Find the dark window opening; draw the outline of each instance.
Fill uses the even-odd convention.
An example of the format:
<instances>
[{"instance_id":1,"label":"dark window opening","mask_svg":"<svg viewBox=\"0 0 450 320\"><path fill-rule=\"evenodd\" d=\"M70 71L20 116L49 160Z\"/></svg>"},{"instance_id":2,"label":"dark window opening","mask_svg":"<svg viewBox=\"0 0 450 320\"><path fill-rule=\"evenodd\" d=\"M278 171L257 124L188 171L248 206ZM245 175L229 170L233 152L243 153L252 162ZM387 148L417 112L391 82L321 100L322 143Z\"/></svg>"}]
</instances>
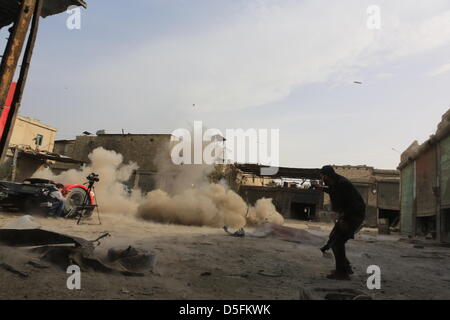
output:
<instances>
[{"instance_id":1,"label":"dark window opening","mask_svg":"<svg viewBox=\"0 0 450 320\"><path fill-rule=\"evenodd\" d=\"M388 219L389 223L389 226L393 227L399 222L400 216L400 211L396 210L379 209L379 219Z\"/></svg>"},{"instance_id":2,"label":"dark window opening","mask_svg":"<svg viewBox=\"0 0 450 320\"><path fill-rule=\"evenodd\" d=\"M36 134L35 140L36 146L42 146L43 144L43 136L39 134L37 136Z\"/></svg>"},{"instance_id":3,"label":"dark window opening","mask_svg":"<svg viewBox=\"0 0 450 320\"><path fill-rule=\"evenodd\" d=\"M294 219L305 221L311 221L315 219L316 210L316 206L314 204L306 203L292 203L291 206L291 218Z\"/></svg>"}]
</instances>

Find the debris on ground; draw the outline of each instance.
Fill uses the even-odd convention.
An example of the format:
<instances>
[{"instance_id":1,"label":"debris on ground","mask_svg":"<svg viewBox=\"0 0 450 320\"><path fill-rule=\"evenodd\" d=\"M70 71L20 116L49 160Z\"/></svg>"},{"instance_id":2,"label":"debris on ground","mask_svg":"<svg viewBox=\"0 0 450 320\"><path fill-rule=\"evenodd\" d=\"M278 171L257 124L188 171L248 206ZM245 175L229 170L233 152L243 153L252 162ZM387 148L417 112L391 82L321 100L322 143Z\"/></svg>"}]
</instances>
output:
<instances>
[{"instance_id":1,"label":"debris on ground","mask_svg":"<svg viewBox=\"0 0 450 320\"><path fill-rule=\"evenodd\" d=\"M14 267L9 264L5 263L0 263L0 268L4 269L5 270L15 274L18 275L23 278L27 278L29 275L28 273L21 271Z\"/></svg>"},{"instance_id":2,"label":"debris on ground","mask_svg":"<svg viewBox=\"0 0 450 320\"><path fill-rule=\"evenodd\" d=\"M441 260L445 258L441 256L432 256L416 255L402 255L399 257L404 258L409 258L426 259L430 259Z\"/></svg>"},{"instance_id":3,"label":"debris on ground","mask_svg":"<svg viewBox=\"0 0 450 320\"><path fill-rule=\"evenodd\" d=\"M229 231L227 227L224 227L224 230L229 234L236 237L249 237L264 238L270 236L272 236L282 240L290 242L306 244L315 245L319 245L323 244L324 240L322 237L314 235L306 230L283 226L272 223L263 223L256 227L253 232L246 232L243 228L233 233Z\"/></svg>"},{"instance_id":4,"label":"debris on ground","mask_svg":"<svg viewBox=\"0 0 450 320\"><path fill-rule=\"evenodd\" d=\"M82 270L92 270L102 272L118 272L124 275L131 276L144 276L146 271L152 271L155 261L155 256L144 250L134 248L130 246L125 249L109 249L108 256L105 261L95 256L94 251L96 247L100 245L100 240L111 235L107 232L94 240L89 240L42 229L40 225L36 224L31 217L25 216L6 225L0 231L0 243L12 247L34 247L31 251L40 254L41 260L47 261L60 267L64 270L69 266L74 264L79 266ZM29 264L37 268L44 267L35 261L30 261ZM8 265L4 266L1 266L12 272L13 268Z\"/></svg>"},{"instance_id":5,"label":"debris on ground","mask_svg":"<svg viewBox=\"0 0 450 320\"><path fill-rule=\"evenodd\" d=\"M128 272L133 273L140 273L148 271L153 271L156 260L155 258L156 256L145 250L136 248L129 246L126 250L117 249L113 248L108 251L108 264L114 264L124 269Z\"/></svg>"},{"instance_id":6,"label":"debris on ground","mask_svg":"<svg viewBox=\"0 0 450 320\"><path fill-rule=\"evenodd\" d=\"M50 267L49 265L44 264L39 261L35 260L37 259L33 259L29 261L28 260L27 264L35 268L40 269L46 269Z\"/></svg>"},{"instance_id":7,"label":"debris on ground","mask_svg":"<svg viewBox=\"0 0 450 320\"><path fill-rule=\"evenodd\" d=\"M302 300L373 300L372 297L359 290L348 288L300 288L300 295L299 299Z\"/></svg>"},{"instance_id":8,"label":"debris on ground","mask_svg":"<svg viewBox=\"0 0 450 320\"><path fill-rule=\"evenodd\" d=\"M223 228L225 232L234 237L245 237L246 235L246 233L244 229L242 228L233 233L229 231L228 227L227 226L223 226L225 227ZM248 236L251 236L251 234L248 234Z\"/></svg>"},{"instance_id":9,"label":"debris on ground","mask_svg":"<svg viewBox=\"0 0 450 320\"><path fill-rule=\"evenodd\" d=\"M278 278L283 276L283 274L278 274L265 272L264 270L260 270L257 274L261 276L269 277L274 278Z\"/></svg>"}]
</instances>

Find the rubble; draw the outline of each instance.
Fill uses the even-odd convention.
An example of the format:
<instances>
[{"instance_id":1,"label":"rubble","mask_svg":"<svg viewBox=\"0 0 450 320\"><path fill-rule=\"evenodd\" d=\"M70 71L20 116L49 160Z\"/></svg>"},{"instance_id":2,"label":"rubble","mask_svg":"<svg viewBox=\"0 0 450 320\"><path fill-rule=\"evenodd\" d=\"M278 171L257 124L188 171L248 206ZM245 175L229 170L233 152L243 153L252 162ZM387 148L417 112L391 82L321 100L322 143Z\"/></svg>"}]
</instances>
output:
<instances>
[{"instance_id":1,"label":"rubble","mask_svg":"<svg viewBox=\"0 0 450 320\"><path fill-rule=\"evenodd\" d=\"M146 271L152 271L155 261L155 255L143 250L134 248L130 246L126 250L118 249L109 249L107 260L102 260L94 255L94 251L96 247L100 245L100 240L111 235L107 233L104 234L92 241L55 232L41 229L41 226L34 222L32 218L26 216L14 221L0 229L0 243L8 246L17 247L35 247L30 250L40 254L40 259L47 261L60 267L64 270L69 266L75 264L84 270L92 270L102 272L117 272L127 276L144 276ZM25 274L6 264L2 264L1 267L11 272L24 276ZM27 262L34 267L39 268L45 268L44 265L32 261ZM20 229L6 229L9 227L22 228Z\"/></svg>"},{"instance_id":2,"label":"rubble","mask_svg":"<svg viewBox=\"0 0 450 320\"><path fill-rule=\"evenodd\" d=\"M265 238L271 236L285 241L297 243L314 245L314 246L323 244L324 240L322 237L314 235L311 233L305 230L290 227L278 225L273 223L263 223L255 228L253 232L246 232L243 228L233 233L229 231L228 227L225 226L224 229L229 235L236 237L246 237Z\"/></svg>"}]
</instances>

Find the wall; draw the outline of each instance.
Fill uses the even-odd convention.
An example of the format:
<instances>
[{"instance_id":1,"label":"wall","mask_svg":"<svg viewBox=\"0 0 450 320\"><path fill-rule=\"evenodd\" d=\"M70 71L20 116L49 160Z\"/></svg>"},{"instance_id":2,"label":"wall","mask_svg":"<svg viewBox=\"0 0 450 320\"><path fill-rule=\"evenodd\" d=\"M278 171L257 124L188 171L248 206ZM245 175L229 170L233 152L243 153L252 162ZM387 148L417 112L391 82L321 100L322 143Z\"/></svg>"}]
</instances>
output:
<instances>
[{"instance_id":1,"label":"wall","mask_svg":"<svg viewBox=\"0 0 450 320\"><path fill-rule=\"evenodd\" d=\"M134 186L139 186L145 193L152 190L156 187L155 175L158 170L155 160L160 159L170 165L172 164L170 158L169 148L172 136L169 134L129 134L125 135L119 134L107 134L96 136L78 136L73 147L71 152L68 156L84 162L89 162L88 156L95 148L102 147L108 150L113 150L123 155L125 163L134 162L139 166L139 170L134 174L130 182Z\"/></svg>"},{"instance_id":2,"label":"wall","mask_svg":"<svg viewBox=\"0 0 450 320\"><path fill-rule=\"evenodd\" d=\"M403 235L412 236L414 228L414 221L415 217L414 215L415 183L415 164L416 163L412 162L402 169L401 174L401 186L400 184L401 192L401 232Z\"/></svg>"},{"instance_id":3,"label":"wall","mask_svg":"<svg viewBox=\"0 0 450 320\"><path fill-rule=\"evenodd\" d=\"M37 120L30 118L18 116L13 129L10 141L10 145L20 145L29 146L33 149L36 149L52 152L54 148L54 142L57 131L57 129L44 124ZM38 134L43 136L43 142L41 146L36 146L35 139Z\"/></svg>"},{"instance_id":4,"label":"wall","mask_svg":"<svg viewBox=\"0 0 450 320\"><path fill-rule=\"evenodd\" d=\"M368 186L369 181L373 174L373 168L365 166L334 166L336 173L345 177L353 182L358 182L359 186L358 190L363 193L363 197L367 202L368 195L364 186ZM330 199L326 193L324 196L324 206L327 210L331 208Z\"/></svg>"},{"instance_id":5,"label":"wall","mask_svg":"<svg viewBox=\"0 0 450 320\"><path fill-rule=\"evenodd\" d=\"M73 154L73 149L75 145L75 140L59 140L55 141L54 146L53 152L60 155L68 156L72 154Z\"/></svg>"},{"instance_id":6,"label":"wall","mask_svg":"<svg viewBox=\"0 0 450 320\"><path fill-rule=\"evenodd\" d=\"M450 209L450 134L440 142L440 183L441 195L440 193L441 201L441 208Z\"/></svg>"},{"instance_id":7,"label":"wall","mask_svg":"<svg viewBox=\"0 0 450 320\"><path fill-rule=\"evenodd\" d=\"M242 198L250 204L254 205L258 199L264 198L268 198L272 199L274 204L278 211L286 218L293 218L291 210L292 203L299 203L310 204L316 207L316 216L318 216L319 212L323 205L323 198L320 192L296 188L274 188L250 186L240 186L239 193Z\"/></svg>"},{"instance_id":8,"label":"wall","mask_svg":"<svg viewBox=\"0 0 450 320\"><path fill-rule=\"evenodd\" d=\"M334 166L336 172L350 180L358 190L366 203L366 219L365 226L376 227L378 224L378 183L388 179L394 186L388 190L396 193L389 197L385 198L384 206L388 201L388 206L393 210L400 210L399 199L399 172L395 170L381 170L366 166ZM326 193L324 196L324 209L331 210L331 206L329 197Z\"/></svg>"},{"instance_id":9,"label":"wall","mask_svg":"<svg viewBox=\"0 0 450 320\"><path fill-rule=\"evenodd\" d=\"M416 160L416 201L417 205L416 212L416 217L426 217L435 216L437 212L437 198L435 192L437 185L437 159L436 146L433 146L420 154Z\"/></svg>"}]
</instances>

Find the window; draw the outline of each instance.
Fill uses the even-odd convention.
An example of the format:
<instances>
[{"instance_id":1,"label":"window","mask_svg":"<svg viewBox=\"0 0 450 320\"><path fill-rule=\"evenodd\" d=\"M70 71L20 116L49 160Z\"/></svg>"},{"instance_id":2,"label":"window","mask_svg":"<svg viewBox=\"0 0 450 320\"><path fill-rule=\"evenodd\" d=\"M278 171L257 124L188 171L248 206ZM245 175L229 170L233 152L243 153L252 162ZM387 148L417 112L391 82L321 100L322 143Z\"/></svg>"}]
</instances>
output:
<instances>
[{"instance_id":1,"label":"window","mask_svg":"<svg viewBox=\"0 0 450 320\"><path fill-rule=\"evenodd\" d=\"M43 144L43 136L39 134L37 136L36 134L35 140L36 146L42 146Z\"/></svg>"}]
</instances>

